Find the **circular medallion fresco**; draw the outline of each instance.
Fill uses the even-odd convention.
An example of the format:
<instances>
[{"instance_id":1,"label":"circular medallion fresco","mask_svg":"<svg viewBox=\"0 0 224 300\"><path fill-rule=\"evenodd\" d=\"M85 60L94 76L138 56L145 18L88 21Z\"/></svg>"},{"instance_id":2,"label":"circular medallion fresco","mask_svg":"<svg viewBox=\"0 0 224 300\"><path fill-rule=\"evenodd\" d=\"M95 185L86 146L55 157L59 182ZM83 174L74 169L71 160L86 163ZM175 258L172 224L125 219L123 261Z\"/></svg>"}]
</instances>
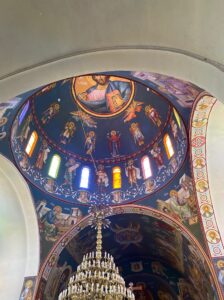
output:
<instances>
[{"instance_id":1,"label":"circular medallion fresco","mask_svg":"<svg viewBox=\"0 0 224 300\"><path fill-rule=\"evenodd\" d=\"M90 75L77 77L73 79L72 88L72 92L75 100L78 105L82 109L86 112L94 116L101 117L108 117L116 115L126 109L131 102L133 98L134 92L134 82L130 80L125 78L106 75L101 75L96 74Z\"/></svg>"}]
</instances>

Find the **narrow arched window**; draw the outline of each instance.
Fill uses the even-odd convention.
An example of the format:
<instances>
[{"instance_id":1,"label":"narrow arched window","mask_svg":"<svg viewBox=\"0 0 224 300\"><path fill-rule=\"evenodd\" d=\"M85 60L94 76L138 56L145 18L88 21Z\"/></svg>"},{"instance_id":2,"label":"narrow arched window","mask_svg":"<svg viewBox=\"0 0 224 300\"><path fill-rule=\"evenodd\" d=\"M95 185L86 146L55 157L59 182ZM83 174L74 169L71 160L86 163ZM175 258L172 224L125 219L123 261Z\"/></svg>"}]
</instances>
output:
<instances>
[{"instance_id":1,"label":"narrow arched window","mask_svg":"<svg viewBox=\"0 0 224 300\"><path fill-rule=\"evenodd\" d=\"M181 128L181 120L179 115L175 108L173 108L174 115L178 124L179 128Z\"/></svg>"},{"instance_id":2,"label":"narrow arched window","mask_svg":"<svg viewBox=\"0 0 224 300\"><path fill-rule=\"evenodd\" d=\"M122 184L121 173L121 168L117 166L112 169L113 185L113 189L120 189Z\"/></svg>"},{"instance_id":3,"label":"narrow arched window","mask_svg":"<svg viewBox=\"0 0 224 300\"><path fill-rule=\"evenodd\" d=\"M32 156L34 149L36 145L38 139L38 135L36 131L33 131L30 137L26 147L25 150L25 151L28 155L30 157Z\"/></svg>"},{"instance_id":4,"label":"narrow arched window","mask_svg":"<svg viewBox=\"0 0 224 300\"><path fill-rule=\"evenodd\" d=\"M89 181L90 171L89 167L84 167L82 168L81 177L80 184L80 188L88 188L89 186Z\"/></svg>"},{"instance_id":5,"label":"narrow arched window","mask_svg":"<svg viewBox=\"0 0 224 300\"><path fill-rule=\"evenodd\" d=\"M60 165L61 161L61 159L59 155L55 154L56 155L52 155L54 156L52 157L50 166L48 174L49 176L55 179L56 178L57 178Z\"/></svg>"},{"instance_id":6,"label":"narrow arched window","mask_svg":"<svg viewBox=\"0 0 224 300\"><path fill-rule=\"evenodd\" d=\"M141 160L141 164L143 176L144 179L147 179L152 176L152 172L149 158L148 156L143 156Z\"/></svg>"},{"instance_id":7,"label":"narrow arched window","mask_svg":"<svg viewBox=\"0 0 224 300\"><path fill-rule=\"evenodd\" d=\"M19 126L21 124L28 110L29 106L29 101L28 101L23 108L19 116Z\"/></svg>"},{"instance_id":8,"label":"narrow arched window","mask_svg":"<svg viewBox=\"0 0 224 300\"><path fill-rule=\"evenodd\" d=\"M165 134L164 137L164 144L166 152L168 159L170 159L174 154L174 149L170 138L168 134Z\"/></svg>"}]
</instances>

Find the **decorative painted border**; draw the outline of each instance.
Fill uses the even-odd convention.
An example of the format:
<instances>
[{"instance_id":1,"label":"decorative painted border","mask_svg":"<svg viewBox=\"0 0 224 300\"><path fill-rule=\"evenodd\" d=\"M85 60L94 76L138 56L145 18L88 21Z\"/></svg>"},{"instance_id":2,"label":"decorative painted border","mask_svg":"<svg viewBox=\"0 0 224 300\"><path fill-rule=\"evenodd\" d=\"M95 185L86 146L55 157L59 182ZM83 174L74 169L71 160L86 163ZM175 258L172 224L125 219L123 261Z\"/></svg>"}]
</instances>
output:
<instances>
[{"instance_id":1,"label":"decorative painted border","mask_svg":"<svg viewBox=\"0 0 224 300\"><path fill-rule=\"evenodd\" d=\"M217 99L206 93L201 93L196 99L191 120L190 144L191 148L191 156L193 176L194 184L198 202L198 206L204 231L205 239L206 239L210 254L212 258L222 256L224 255L224 248L221 239L215 216L210 192L209 185L207 165L206 156L206 140L208 120L213 107L216 103Z\"/></svg>"},{"instance_id":2,"label":"decorative painted border","mask_svg":"<svg viewBox=\"0 0 224 300\"><path fill-rule=\"evenodd\" d=\"M220 299L223 299L222 294L213 265L200 244L197 240L189 231L186 227L165 214L154 209L148 207L144 207L136 205L122 205L120 206L113 207L112 214L110 215L127 214L139 214L149 216L162 221L172 226L182 233L183 236L192 244L196 247L200 254L204 259L207 264L212 276L218 294ZM42 281L46 282L50 273L52 268L56 262L57 258L69 242L83 229L89 226L89 220L90 216L87 216L80 221L80 222L76 224L61 237L53 247L47 257L38 274L37 283L35 287L34 299L36 299L39 287L41 287Z\"/></svg>"}]
</instances>

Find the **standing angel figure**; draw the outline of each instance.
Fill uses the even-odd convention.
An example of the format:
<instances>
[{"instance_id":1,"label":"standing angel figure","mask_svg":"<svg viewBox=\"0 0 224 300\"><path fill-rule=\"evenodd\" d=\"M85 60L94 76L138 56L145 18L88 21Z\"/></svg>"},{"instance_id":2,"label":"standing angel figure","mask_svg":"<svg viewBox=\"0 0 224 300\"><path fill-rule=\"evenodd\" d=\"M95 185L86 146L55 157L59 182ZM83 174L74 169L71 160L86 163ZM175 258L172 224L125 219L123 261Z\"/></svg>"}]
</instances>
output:
<instances>
[{"instance_id":1,"label":"standing angel figure","mask_svg":"<svg viewBox=\"0 0 224 300\"><path fill-rule=\"evenodd\" d=\"M132 134L133 137L136 144L140 146L144 144L144 136L141 131L139 125L139 123L135 122L137 123L132 123L129 129L131 134Z\"/></svg>"}]
</instances>

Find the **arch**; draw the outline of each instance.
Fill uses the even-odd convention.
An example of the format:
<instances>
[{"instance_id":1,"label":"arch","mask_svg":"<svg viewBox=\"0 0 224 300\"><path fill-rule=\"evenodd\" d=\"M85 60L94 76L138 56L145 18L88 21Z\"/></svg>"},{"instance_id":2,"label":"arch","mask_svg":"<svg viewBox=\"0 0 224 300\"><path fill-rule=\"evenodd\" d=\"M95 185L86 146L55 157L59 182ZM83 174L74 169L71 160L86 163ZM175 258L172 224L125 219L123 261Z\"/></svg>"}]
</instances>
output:
<instances>
[{"instance_id":1,"label":"arch","mask_svg":"<svg viewBox=\"0 0 224 300\"><path fill-rule=\"evenodd\" d=\"M219 257L224 256L224 248L218 225L223 223L217 220L217 215L220 216L217 212L218 203L213 204L216 199L211 199L214 194L210 188L210 182L208 172L208 168L212 169L207 164L207 159L211 161L211 154L214 155L214 150L212 150L213 146L207 146L207 127L210 114L217 100L217 99L206 93L202 93L196 100L192 113L191 120L191 129L190 136L191 148L192 170L198 205L198 209L202 222L204 234L211 257ZM222 147L216 153L214 167L218 161L219 166L223 158L218 159L220 151L222 157ZM207 150L212 151L207 157ZM221 189L223 193L223 183ZM211 136L208 137L211 141ZM213 180L220 180L217 178ZM223 178L222 174L220 178Z\"/></svg>"},{"instance_id":2,"label":"arch","mask_svg":"<svg viewBox=\"0 0 224 300\"><path fill-rule=\"evenodd\" d=\"M82 168L80 182L80 188L84 188L88 189L89 185L90 169L90 168L85 166L85 167Z\"/></svg>"},{"instance_id":3,"label":"arch","mask_svg":"<svg viewBox=\"0 0 224 300\"><path fill-rule=\"evenodd\" d=\"M112 175L113 189L120 189L122 186L121 168L118 166L114 166L116 167L113 167L112 171Z\"/></svg>"},{"instance_id":4,"label":"arch","mask_svg":"<svg viewBox=\"0 0 224 300\"><path fill-rule=\"evenodd\" d=\"M57 154L54 154L51 160L51 162L48 173L49 176L55 179L57 178L60 166L61 161L61 157Z\"/></svg>"},{"instance_id":5,"label":"arch","mask_svg":"<svg viewBox=\"0 0 224 300\"><path fill-rule=\"evenodd\" d=\"M152 171L150 163L150 160L148 156L146 155L144 156L143 156L141 160L141 164L143 176L144 179L147 179L152 176Z\"/></svg>"},{"instance_id":6,"label":"arch","mask_svg":"<svg viewBox=\"0 0 224 300\"><path fill-rule=\"evenodd\" d=\"M174 154L174 150L170 136L167 134L165 134L163 139L164 145L168 159L170 159Z\"/></svg>"},{"instance_id":7,"label":"arch","mask_svg":"<svg viewBox=\"0 0 224 300\"><path fill-rule=\"evenodd\" d=\"M190 232L186 227L171 217L163 213L149 207L144 207L136 205L121 205L119 206L113 207L110 216L122 214L139 214L153 217L156 219L161 220L177 229L178 231L183 232L184 237L193 245L204 259L207 264L212 276L218 293L222 300L222 294L213 266L210 261L208 257L197 240ZM89 215L84 217L80 222L76 224L61 237L52 248L48 256L43 264L38 276L37 280L37 284L35 288L35 292L34 296L36 297L38 292L38 287L41 282L42 277L46 282L53 266L52 262L55 261L62 251L68 244L78 233L89 225L89 219L92 217Z\"/></svg>"},{"instance_id":8,"label":"arch","mask_svg":"<svg viewBox=\"0 0 224 300\"><path fill-rule=\"evenodd\" d=\"M0 277L0 281L3 288L0 291L0 299L19 299L24 277L37 276L39 265L39 258L40 252L38 223L36 214L29 188L26 182L15 166L7 159L4 156L0 155L0 195L1 207L0 211L1 227L0 231L1 239L1 246L0 251L1 257L0 266L1 270Z\"/></svg>"}]
</instances>

